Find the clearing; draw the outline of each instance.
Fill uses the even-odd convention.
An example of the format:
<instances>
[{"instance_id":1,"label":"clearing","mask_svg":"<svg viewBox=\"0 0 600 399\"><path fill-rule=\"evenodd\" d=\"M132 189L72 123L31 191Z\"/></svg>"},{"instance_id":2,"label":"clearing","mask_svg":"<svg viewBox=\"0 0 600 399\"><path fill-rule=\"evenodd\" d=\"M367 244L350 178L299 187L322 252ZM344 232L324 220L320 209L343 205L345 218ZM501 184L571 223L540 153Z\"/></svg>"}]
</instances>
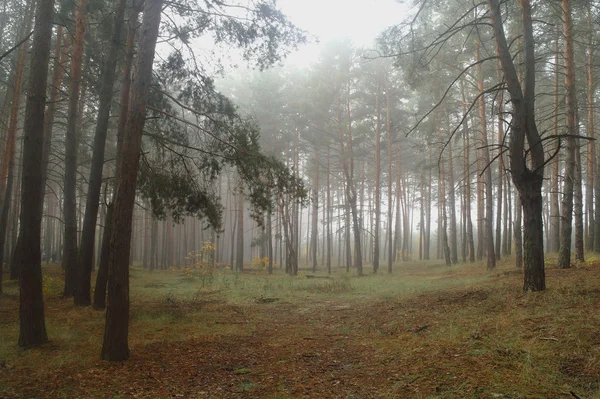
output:
<instances>
[{"instance_id":1,"label":"clearing","mask_svg":"<svg viewBox=\"0 0 600 399\"><path fill-rule=\"evenodd\" d=\"M412 262L396 264L395 273L352 277L337 269L330 279L322 271L315 276L305 270L297 277L288 277L278 270L270 277L263 271L249 271L239 275L223 269L206 274L193 271L148 271L132 268L130 340L131 359L119 364L99 360L105 312L73 307L71 299L61 299L62 273L58 266L44 267L44 287L49 344L32 350L18 349L18 284L13 281L5 282L5 294L0 297L0 398L467 398L569 398L600 399L600 264L593 259L571 270L557 270L549 259L546 292L526 294L521 291L522 276L505 258L494 272L487 272L482 265L461 265L448 268L437 262Z\"/></svg>"}]
</instances>

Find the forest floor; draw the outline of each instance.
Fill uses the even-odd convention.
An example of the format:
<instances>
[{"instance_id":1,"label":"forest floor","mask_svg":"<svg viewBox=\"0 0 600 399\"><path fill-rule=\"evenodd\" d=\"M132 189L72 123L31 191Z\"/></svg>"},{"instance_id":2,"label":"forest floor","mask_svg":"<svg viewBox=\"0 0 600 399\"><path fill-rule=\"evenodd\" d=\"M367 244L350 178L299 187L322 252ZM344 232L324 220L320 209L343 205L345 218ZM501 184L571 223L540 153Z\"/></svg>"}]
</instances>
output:
<instances>
[{"instance_id":1,"label":"forest floor","mask_svg":"<svg viewBox=\"0 0 600 399\"><path fill-rule=\"evenodd\" d=\"M278 271L272 277L261 271L248 271L241 275L218 269L214 274L198 274L193 271L148 271L132 268L131 285L130 360L116 364L99 360L105 312L73 307L71 299L61 299L62 273L59 266L44 267L44 289L49 343L31 350L18 349L18 283L5 280L5 292L0 298L0 398L468 398L567 398L600 399L600 263L593 259L569 270L559 270L548 259L546 292L522 293L522 276L510 259L502 261L496 270L489 272L480 264L446 267L438 262L412 262L395 264L395 273L350 277L340 268L329 279L322 271L313 278L307 269L294 279Z\"/></svg>"}]
</instances>

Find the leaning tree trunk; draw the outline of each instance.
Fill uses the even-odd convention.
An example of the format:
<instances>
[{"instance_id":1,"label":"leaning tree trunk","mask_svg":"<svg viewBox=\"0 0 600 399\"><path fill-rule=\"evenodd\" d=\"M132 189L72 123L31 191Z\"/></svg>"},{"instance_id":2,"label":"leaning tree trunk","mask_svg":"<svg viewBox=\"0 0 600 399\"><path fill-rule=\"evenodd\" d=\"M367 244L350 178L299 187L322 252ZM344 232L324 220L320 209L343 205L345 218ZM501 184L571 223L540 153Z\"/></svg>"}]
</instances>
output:
<instances>
[{"instance_id":1,"label":"leaning tree trunk","mask_svg":"<svg viewBox=\"0 0 600 399\"><path fill-rule=\"evenodd\" d=\"M130 106L126 130L128 134L124 137L122 150L119 154L114 201L113 231L110 239L109 262L108 301L104 338L101 357L105 360L117 361L126 360L129 356L128 338L129 308L129 258L132 222L137 174L141 149L141 141L146 111L146 103L152 78L153 63L162 7L162 0L145 1L143 19L135 73L136 78L132 85Z\"/></svg>"},{"instance_id":2,"label":"leaning tree trunk","mask_svg":"<svg viewBox=\"0 0 600 399\"><path fill-rule=\"evenodd\" d=\"M39 0L37 4L36 17L31 57L30 75L24 123L23 172L19 240L23 244L17 249L21 253L16 257L19 262L17 266L20 271L20 292L19 311L20 319L19 346L24 347L37 346L48 341L45 324L42 285L41 260L41 228L42 214L38 211L43 208L40 204L43 200L42 184L42 169L39 161L43 153L43 136L44 116L52 31L54 0Z\"/></svg>"},{"instance_id":3,"label":"leaning tree trunk","mask_svg":"<svg viewBox=\"0 0 600 399\"><path fill-rule=\"evenodd\" d=\"M108 55L104 63L100 85L100 91L97 121L93 145L93 151L88 182L88 192L78 258L78 273L74 298L75 305L86 306L91 305L90 286L91 273L93 264L93 255L100 194L102 182L102 171L104 163L104 154L109 121L109 117L115 79L117 59L121 44L122 29L124 22L125 0L117 0L116 5L112 31L111 44Z\"/></svg>"}]
</instances>

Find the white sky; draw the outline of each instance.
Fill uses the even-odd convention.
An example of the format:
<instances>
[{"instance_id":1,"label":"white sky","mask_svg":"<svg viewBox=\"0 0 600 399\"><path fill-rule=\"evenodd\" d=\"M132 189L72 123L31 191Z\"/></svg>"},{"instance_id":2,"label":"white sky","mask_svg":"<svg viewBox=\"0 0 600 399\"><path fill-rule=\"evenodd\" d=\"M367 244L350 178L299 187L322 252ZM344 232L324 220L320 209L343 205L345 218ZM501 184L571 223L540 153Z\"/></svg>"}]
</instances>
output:
<instances>
[{"instance_id":1,"label":"white sky","mask_svg":"<svg viewBox=\"0 0 600 399\"><path fill-rule=\"evenodd\" d=\"M406 5L400 3L396 0L278 0L277 5L298 27L307 31L323 42L338 38L350 38L355 45L368 47L385 28L403 21ZM290 55L288 62L306 65L316 60L319 48L319 44L308 44L297 53Z\"/></svg>"}]
</instances>

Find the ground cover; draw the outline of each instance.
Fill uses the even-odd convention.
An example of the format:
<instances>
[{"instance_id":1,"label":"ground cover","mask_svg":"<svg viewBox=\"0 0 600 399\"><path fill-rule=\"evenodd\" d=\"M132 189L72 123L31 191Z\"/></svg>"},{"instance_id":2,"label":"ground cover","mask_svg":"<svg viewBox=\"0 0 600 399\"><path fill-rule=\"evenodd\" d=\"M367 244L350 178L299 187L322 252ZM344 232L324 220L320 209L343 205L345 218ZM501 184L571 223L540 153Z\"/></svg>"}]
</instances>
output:
<instances>
[{"instance_id":1,"label":"ground cover","mask_svg":"<svg viewBox=\"0 0 600 399\"><path fill-rule=\"evenodd\" d=\"M487 272L482 265L462 265L448 268L437 262L398 263L392 276L383 273L356 278L336 269L331 278L322 272L314 275L307 270L292 278L278 271L273 277L258 269L240 274L217 268L208 275L189 271L148 271L132 269L131 315L130 332L131 360L119 364L99 360L104 313L87 308L73 308L72 300L60 298L62 279L59 266L48 266L43 271L49 343L33 350L18 349L18 285L9 281L0 300L0 397L5 398L374 398L530 398L600 398L600 265L593 260L569 270L557 270L549 259L547 273L548 291L537 293L522 293L522 277L510 259L502 261L494 272Z\"/></svg>"}]
</instances>

